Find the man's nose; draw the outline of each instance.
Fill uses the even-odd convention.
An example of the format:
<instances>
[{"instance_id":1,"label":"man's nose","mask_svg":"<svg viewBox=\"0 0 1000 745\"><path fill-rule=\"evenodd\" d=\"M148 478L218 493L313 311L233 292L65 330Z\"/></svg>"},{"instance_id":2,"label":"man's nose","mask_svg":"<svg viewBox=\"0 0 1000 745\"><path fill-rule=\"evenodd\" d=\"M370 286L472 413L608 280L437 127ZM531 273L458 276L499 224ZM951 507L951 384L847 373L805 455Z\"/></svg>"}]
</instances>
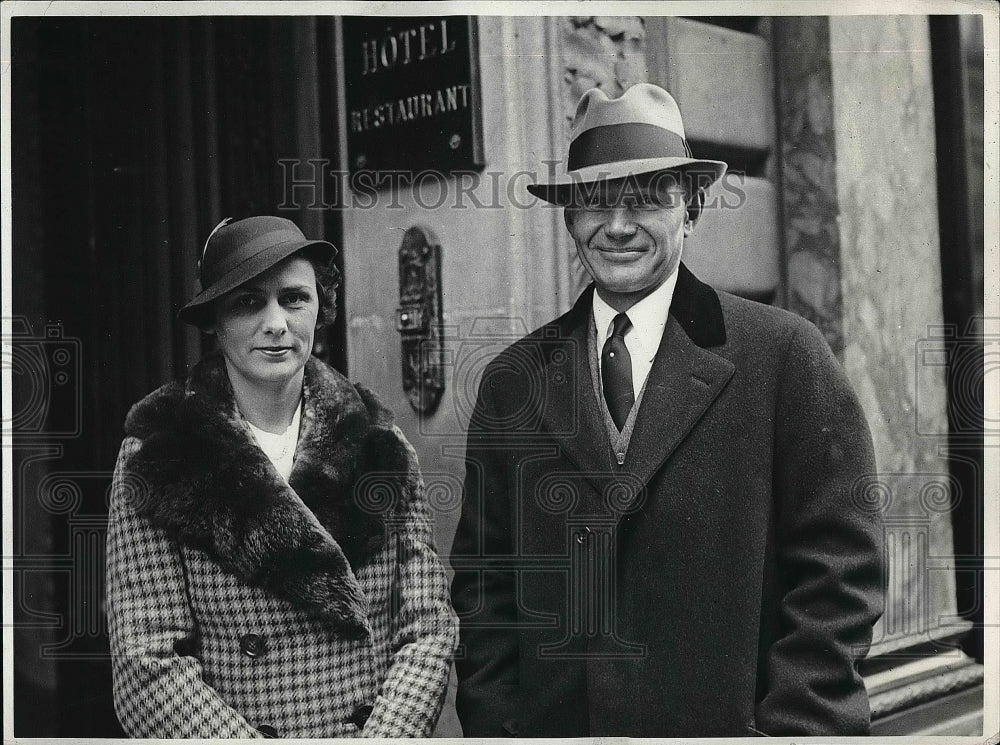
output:
<instances>
[{"instance_id":1,"label":"man's nose","mask_svg":"<svg viewBox=\"0 0 1000 745\"><path fill-rule=\"evenodd\" d=\"M609 211L609 215L605 225L605 231L610 238L622 239L630 237L635 234L637 227L632 214L628 208L624 207L614 207Z\"/></svg>"},{"instance_id":2,"label":"man's nose","mask_svg":"<svg viewBox=\"0 0 1000 745\"><path fill-rule=\"evenodd\" d=\"M278 299L272 298L265 305L262 311L262 326L265 333L278 334L284 333L287 329L287 320L285 316L285 311L277 300Z\"/></svg>"}]
</instances>

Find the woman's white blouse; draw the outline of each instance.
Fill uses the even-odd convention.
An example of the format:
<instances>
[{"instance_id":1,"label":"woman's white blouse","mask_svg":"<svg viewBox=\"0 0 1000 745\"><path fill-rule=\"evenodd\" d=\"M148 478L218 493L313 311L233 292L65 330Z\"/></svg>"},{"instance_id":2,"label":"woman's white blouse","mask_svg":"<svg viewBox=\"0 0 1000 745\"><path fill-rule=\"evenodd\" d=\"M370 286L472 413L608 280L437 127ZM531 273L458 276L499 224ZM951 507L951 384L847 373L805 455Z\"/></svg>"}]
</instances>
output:
<instances>
[{"instance_id":1,"label":"woman's white blouse","mask_svg":"<svg viewBox=\"0 0 1000 745\"><path fill-rule=\"evenodd\" d=\"M284 480L288 482L292 469L295 451L298 440L302 404L301 399L292 420L285 432L280 434L275 434L259 429L247 420L246 421L258 445L275 467Z\"/></svg>"}]
</instances>

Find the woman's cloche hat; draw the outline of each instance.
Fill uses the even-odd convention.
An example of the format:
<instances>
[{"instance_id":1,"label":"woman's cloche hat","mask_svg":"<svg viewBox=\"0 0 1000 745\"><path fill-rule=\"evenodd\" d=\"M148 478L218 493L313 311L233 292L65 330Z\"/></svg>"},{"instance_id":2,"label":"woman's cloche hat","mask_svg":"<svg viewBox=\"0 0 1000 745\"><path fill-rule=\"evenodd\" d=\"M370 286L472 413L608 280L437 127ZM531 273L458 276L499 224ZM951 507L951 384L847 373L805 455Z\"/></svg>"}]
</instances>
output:
<instances>
[{"instance_id":1,"label":"woman's cloche hat","mask_svg":"<svg viewBox=\"0 0 1000 745\"><path fill-rule=\"evenodd\" d=\"M579 101L571 127L569 151L563 170L552 183L528 185L528 192L550 203L564 205L572 203L575 188L582 185L669 170L676 170L706 174L697 184L704 188L723 176L727 167L726 162L693 158L686 139L680 110L675 100L666 90L649 83L641 83L628 88L619 98L611 99L597 87L585 92Z\"/></svg>"},{"instance_id":2,"label":"woman's cloche hat","mask_svg":"<svg viewBox=\"0 0 1000 745\"><path fill-rule=\"evenodd\" d=\"M247 281L256 277L299 250L310 246L319 252L321 261L331 261L338 251L331 243L323 240L308 240L292 220L275 216L256 216L234 221L229 217L214 228L206 241L198 264L201 289L179 312L179 319L198 326L204 319L208 304Z\"/></svg>"}]
</instances>

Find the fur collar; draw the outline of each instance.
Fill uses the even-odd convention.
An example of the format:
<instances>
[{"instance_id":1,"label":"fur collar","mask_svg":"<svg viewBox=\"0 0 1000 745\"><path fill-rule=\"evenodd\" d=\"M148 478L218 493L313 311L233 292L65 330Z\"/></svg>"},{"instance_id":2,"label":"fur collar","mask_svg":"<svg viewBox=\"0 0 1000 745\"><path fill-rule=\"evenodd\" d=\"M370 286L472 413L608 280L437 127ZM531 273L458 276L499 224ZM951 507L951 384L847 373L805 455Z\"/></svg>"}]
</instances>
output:
<instances>
[{"instance_id":1,"label":"fur collar","mask_svg":"<svg viewBox=\"0 0 1000 745\"><path fill-rule=\"evenodd\" d=\"M165 385L134 406L126 421L126 433L142 441L128 466L147 483L151 496L135 508L181 543L207 552L226 572L334 622L349 634L369 631L365 598L353 571L386 541L386 514L398 511L418 487L417 468L409 449L393 431L391 415L365 388L355 385L317 359L311 357L305 368L303 407L298 444L289 484L285 483L252 438L236 406L223 359L215 353L196 365L186 381Z\"/></svg>"}]
</instances>

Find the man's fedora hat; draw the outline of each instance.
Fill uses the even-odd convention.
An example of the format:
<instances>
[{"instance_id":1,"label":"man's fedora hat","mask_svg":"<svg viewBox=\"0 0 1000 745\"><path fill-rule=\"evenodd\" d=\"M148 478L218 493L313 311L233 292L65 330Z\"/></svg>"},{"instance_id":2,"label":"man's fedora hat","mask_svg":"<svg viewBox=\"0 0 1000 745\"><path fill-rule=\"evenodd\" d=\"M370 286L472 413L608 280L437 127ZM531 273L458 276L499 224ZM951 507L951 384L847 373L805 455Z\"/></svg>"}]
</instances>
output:
<instances>
[{"instance_id":1,"label":"man's fedora hat","mask_svg":"<svg viewBox=\"0 0 1000 745\"><path fill-rule=\"evenodd\" d=\"M676 170L705 175L696 183L705 188L725 174L727 164L721 161L694 159L687 143L679 106L668 92L653 84L641 83L628 88L620 98L611 99L598 87L586 91L580 99L571 128L571 139L564 172L558 173L553 183L528 185L528 192L550 203L562 205L571 203L576 186L669 170Z\"/></svg>"},{"instance_id":2,"label":"man's fedora hat","mask_svg":"<svg viewBox=\"0 0 1000 745\"><path fill-rule=\"evenodd\" d=\"M197 325L204 321L210 303L226 293L263 273L284 259L307 247L319 253L320 261L331 261L336 254L336 248L328 241L307 239L295 223L287 219L274 216L256 216L233 222L228 218L217 225L207 239L198 265L201 290L179 311L179 318L186 323Z\"/></svg>"}]
</instances>

